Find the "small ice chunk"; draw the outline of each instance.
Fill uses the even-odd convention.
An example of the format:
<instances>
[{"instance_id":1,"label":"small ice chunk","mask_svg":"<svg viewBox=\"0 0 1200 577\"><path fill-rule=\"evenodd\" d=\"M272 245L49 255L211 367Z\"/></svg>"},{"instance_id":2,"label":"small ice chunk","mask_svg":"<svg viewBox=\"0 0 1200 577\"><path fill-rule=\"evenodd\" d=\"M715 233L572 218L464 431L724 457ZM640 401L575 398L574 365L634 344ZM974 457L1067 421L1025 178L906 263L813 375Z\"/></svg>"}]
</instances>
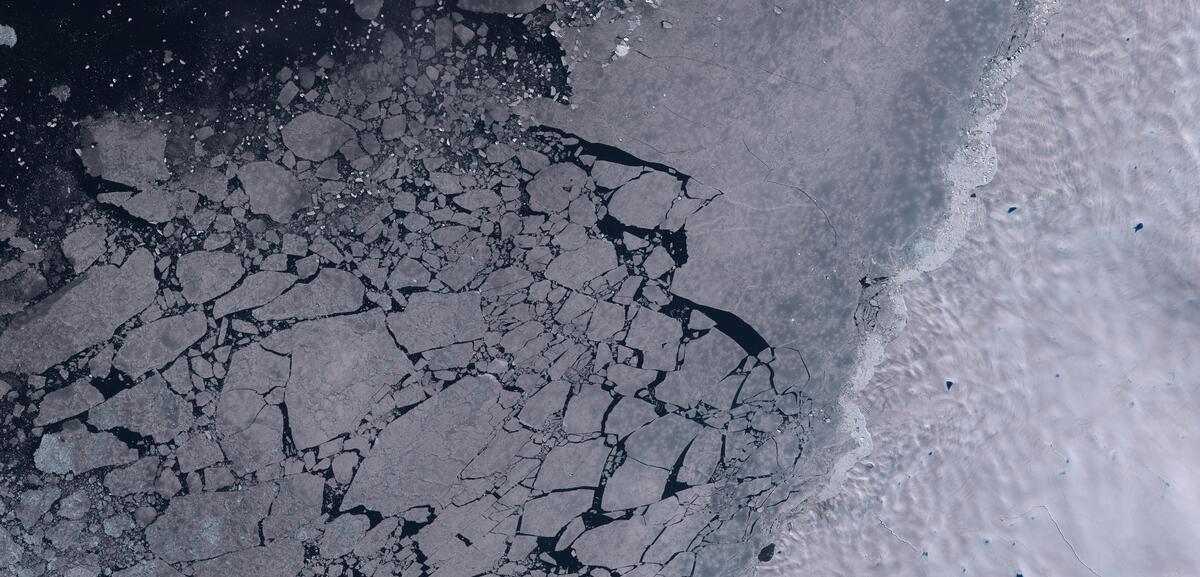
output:
<instances>
[{"instance_id":1,"label":"small ice chunk","mask_svg":"<svg viewBox=\"0 0 1200 577\"><path fill-rule=\"evenodd\" d=\"M71 93L71 89L69 85L64 84L62 85L57 85L51 88L49 95L57 99L61 103L65 103L70 97Z\"/></svg>"},{"instance_id":2,"label":"small ice chunk","mask_svg":"<svg viewBox=\"0 0 1200 577\"><path fill-rule=\"evenodd\" d=\"M17 42L17 35L15 29L6 25L0 25L0 45L10 47L14 47Z\"/></svg>"},{"instance_id":3,"label":"small ice chunk","mask_svg":"<svg viewBox=\"0 0 1200 577\"><path fill-rule=\"evenodd\" d=\"M362 19L370 21L375 19L379 14L382 8L383 0L353 0L354 9L357 15Z\"/></svg>"}]
</instances>

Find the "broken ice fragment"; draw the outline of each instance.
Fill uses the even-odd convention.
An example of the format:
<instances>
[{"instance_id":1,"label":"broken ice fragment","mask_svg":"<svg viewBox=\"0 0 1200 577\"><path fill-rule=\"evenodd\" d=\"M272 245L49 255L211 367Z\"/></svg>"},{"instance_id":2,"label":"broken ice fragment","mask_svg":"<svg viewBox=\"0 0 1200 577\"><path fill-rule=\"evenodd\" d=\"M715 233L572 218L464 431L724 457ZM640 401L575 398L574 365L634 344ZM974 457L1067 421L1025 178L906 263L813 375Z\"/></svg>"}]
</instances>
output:
<instances>
[{"instance_id":1,"label":"broken ice fragment","mask_svg":"<svg viewBox=\"0 0 1200 577\"><path fill-rule=\"evenodd\" d=\"M300 323L267 339L263 344L270 349L275 341L288 341L292 358L290 374L285 391L285 399L295 445L301 449L316 446L340 434L353 431L359 420L367 414L376 392L385 387L398 383L412 372L413 366L388 334L383 313L377 310L356 315L340 316Z\"/></svg>"},{"instance_id":2,"label":"broken ice fragment","mask_svg":"<svg viewBox=\"0 0 1200 577\"><path fill-rule=\"evenodd\" d=\"M151 550L170 563L210 558L259 545L258 524L267 514L273 495L271 485L261 485L240 491L190 494L170 500L165 513L146 529L146 540Z\"/></svg>"},{"instance_id":3,"label":"broken ice fragment","mask_svg":"<svg viewBox=\"0 0 1200 577\"><path fill-rule=\"evenodd\" d=\"M605 510L612 511L642 506L656 502L663 494L670 471L663 468L649 466L632 458L628 458L606 482L602 505Z\"/></svg>"},{"instance_id":4,"label":"broken ice fragment","mask_svg":"<svg viewBox=\"0 0 1200 577\"><path fill-rule=\"evenodd\" d=\"M315 532L312 526L319 525L319 519L322 515L321 508L325 483L320 476L309 474L295 474L278 481L278 493L271 507L270 516L262 522L262 534L269 540L284 538L294 539L300 541L308 540Z\"/></svg>"},{"instance_id":5,"label":"broken ice fragment","mask_svg":"<svg viewBox=\"0 0 1200 577\"><path fill-rule=\"evenodd\" d=\"M635 178L642 172L642 168L602 160L598 160L593 165L590 172L591 176L597 185L609 189L615 189Z\"/></svg>"},{"instance_id":6,"label":"broken ice fragment","mask_svg":"<svg viewBox=\"0 0 1200 577\"><path fill-rule=\"evenodd\" d=\"M351 273L340 269L326 267L321 269L312 281L295 285L289 290L266 305L254 311L254 317L260 320L304 319L355 311L361 307L365 293L365 288L360 280Z\"/></svg>"},{"instance_id":7,"label":"broken ice fragment","mask_svg":"<svg viewBox=\"0 0 1200 577\"><path fill-rule=\"evenodd\" d=\"M586 173L576 165L568 163L561 163L551 165L539 171L526 187L530 197L529 204L531 209L539 212L556 213L565 210L573 199L581 193L587 177Z\"/></svg>"},{"instance_id":8,"label":"broken ice fragment","mask_svg":"<svg viewBox=\"0 0 1200 577\"><path fill-rule=\"evenodd\" d=\"M404 311L388 316L388 323L398 343L411 354L456 343L481 339L485 330L480 293L446 293L418 293L413 295Z\"/></svg>"},{"instance_id":9,"label":"broken ice fragment","mask_svg":"<svg viewBox=\"0 0 1200 577\"><path fill-rule=\"evenodd\" d=\"M95 268L24 313L13 318L8 327L0 336L0 371L39 373L81 351L110 338L117 328L149 305L157 292L158 285L154 275L154 260L146 249L137 249L121 267L109 266Z\"/></svg>"},{"instance_id":10,"label":"broken ice fragment","mask_svg":"<svg viewBox=\"0 0 1200 577\"><path fill-rule=\"evenodd\" d=\"M97 194L97 200L102 203L110 204L121 208L132 216L153 224L164 223L174 218L179 208L179 194L174 191L147 185L149 188L140 192L123 191Z\"/></svg>"},{"instance_id":11,"label":"broken ice fragment","mask_svg":"<svg viewBox=\"0 0 1200 577\"><path fill-rule=\"evenodd\" d=\"M224 455L218 445L202 433L195 433L179 444L177 450L177 459L180 471L186 473L201 469L223 461Z\"/></svg>"},{"instance_id":12,"label":"broken ice fragment","mask_svg":"<svg viewBox=\"0 0 1200 577\"><path fill-rule=\"evenodd\" d=\"M198 562L193 567L195 577L228 577L234 575L252 575L256 577L295 577L304 567L304 546L299 542L287 540L279 540L265 546L259 546L232 552L215 558Z\"/></svg>"},{"instance_id":13,"label":"broken ice fragment","mask_svg":"<svg viewBox=\"0 0 1200 577\"><path fill-rule=\"evenodd\" d=\"M128 466L111 470L104 478L104 485L113 495L120 496L151 491L159 468L159 457L145 457Z\"/></svg>"},{"instance_id":14,"label":"broken ice fragment","mask_svg":"<svg viewBox=\"0 0 1200 577\"><path fill-rule=\"evenodd\" d=\"M399 138L405 134L406 126L407 122L404 116L393 116L386 119L381 123L380 134L385 140L393 140Z\"/></svg>"},{"instance_id":15,"label":"broken ice fragment","mask_svg":"<svg viewBox=\"0 0 1200 577\"><path fill-rule=\"evenodd\" d=\"M288 106L300 92L300 88L292 81L288 81L280 91L277 97L277 102L284 107Z\"/></svg>"},{"instance_id":16,"label":"broken ice fragment","mask_svg":"<svg viewBox=\"0 0 1200 577\"><path fill-rule=\"evenodd\" d=\"M186 314L160 319L131 331L126 337L113 361L113 366L132 377L137 377L151 369L157 369L171 362L185 350L204 336L207 330L205 315L197 310Z\"/></svg>"},{"instance_id":17,"label":"broken ice fragment","mask_svg":"<svg viewBox=\"0 0 1200 577\"><path fill-rule=\"evenodd\" d=\"M520 533L549 537L555 535L574 518L591 508L594 492L589 488L576 490L555 492L527 502L524 507L520 523Z\"/></svg>"},{"instance_id":18,"label":"broken ice fragment","mask_svg":"<svg viewBox=\"0 0 1200 577\"><path fill-rule=\"evenodd\" d=\"M138 189L148 189L154 182L167 180L170 176L165 159L166 135L154 123L109 119L84 126L81 134L82 160L90 175Z\"/></svg>"},{"instance_id":19,"label":"broken ice fragment","mask_svg":"<svg viewBox=\"0 0 1200 577\"><path fill-rule=\"evenodd\" d=\"M641 307L632 321L626 343L629 346L642 351L642 368L670 371L676 369L679 344L682 337L682 327L678 321L661 313Z\"/></svg>"},{"instance_id":20,"label":"broken ice fragment","mask_svg":"<svg viewBox=\"0 0 1200 577\"><path fill-rule=\"evenodd\" d=\"M346 452L340 454L333 459L331 466L334 475L334 479L340 484L346 484L350 483L353 477L354 468L358 463L358 458L354 452Z\"/></svg>"},{"instance_id":21,"label":"broken ice fragment","mask_svg":"<svg viewBox=\"0 0 1200 577\"><path fill-rule=\"evenodd\" d=\"M546 491L582 487L594 487L599 485L601 474L610 451L601 438L589 441L567 444L553 448L543 461L534 484L535 489Z\"/></svg>"},{"instance_id":22,"label":"broken ice fragment","mask_svg":"<svg viewBox=\"0 0 1200 577\"><path fill-rule=\"evenodd\" d=\"M282 438L284 429L282 412L277 406L268 405L264 397L273 390L286 385L290 372L290 358L266 350L256 344L239 349L232 354L229 367L219 399L215 417L218 435L222 448L237 472L244 473L256 470L265 465L277 462L283 458Z\"/></svg>"},{"instance_id":23,"label":"broken ice fragment","mask_svg":"<svg viewBox=\"0 0 1200 577\"><path fill-rule=\"evenodd\" d=\"M279 406L259 404L259 409L249 417L247 423L240 427L220 426L221 446L235 472L245 474L259 470L282 460L284 456L283 439L285 431L283 414ZM223 406L236 404L236 396L226 397L227 392L222 392ZM227 403L223 403L228 399L235 399ZM243 393L239 398L246 398Z\"/></svg>"},{"instance_id":24,"label":"broken ice fragment","mask_svg":"<svg viewBox=\"0 0 1200 577\"><path fill-rule=\"evenodd\" d=\"M674 201L681 191L680 182L676 177L662 172L655 171L646 173L622 186L615 191L608 206L610 214L622 222L641 228L655 228L662 222Z\"/></svg>"},{"instance_id":25,"label":"broken ice fragment","mask_svg":"<svg viewBox=\"0 0 1200 577\"><path fill-rule=\"evenodd\" d=\"M52 486L40 489L31 489L23 491L17 501L13 511L18 520L25 526L30 528L44 516L58 500L62 493L59 488Z\"/></svg>"},{"instance_id":26,"label":"broken ice fragment","mask_svg":"<svg viewBox=\"0 0 1200 577\"><path fill-rule=\"evenodd\" d=\"M546 278L577 290L582 290L589 281L616 267L617 263L616 252L611 243L597 239L588 239L580 249L573 251L564 251L550 263L545 272Z\"/></svg>"},{"instance_id":27,"label":"broken ice fragment","mask_svg":"<svg viewBox=\"0 0 1200 577\"><path fill-rule=\"evenodd\" d=\"M213 316L218 319L229 314L263 305L275 298L292 285L296 279L295 275L279 272L265 271L250 275L234 290L216 300L213 307Z\"/></svg>"},{"instance_id":28,"label":"broken ice fragment","mask_svg":"<svg viewBox=\"0 0 1200 577\"><path fill-rule=\"evenodd\" d=\"M488 377L469 377L450 386L387 426L379 436L362 465L343 502L344 509L361 504L390 516L419 505L444 506L455 491L455 481L471 459L485 447L494 434L493 428L499 423L499 415L495 414L500 386L495 379Z\"/></svg>"},{"instance_id":29,"label":"broken ice fragment","mask_svg":"<svg viewBox=\"0 0 1200 577\"><path fill-rule=\"evenodd\" d=\"M669 414L659 418L635 432L626 441L625 445L628 456L645 464L668 469L672 468L679 455L691 440L699 433L701 426L692 421L674 414Z\"/></svg>"},{"instance_id":30,"label":"broken ice fragment","mask_svg":"<svg viewBox=\"0 0 1200 577\"><path fill-rule=\"evenodd\" d=\"M184 576L169 565L157 559L147 561L143 561L133 566L113 573L113 577L182 577Z\"/></svg>"},{"instance_id":31,"label":"broken ice fragment","mask_svg":"<svg viewBox=\"0 0 1200 577\"><path fill-rule=\"evenodd\" d=\"M176 275L179 281L184 298L190 303L204 303L225 293L244 275L245 271L239 256L226 252L195 251L179 257L176 267Z\"/></svg>"},{"instance_id":32,"label":"broken ice fragment","mask_svg":"<svg viewBox=\"0 0 1200 577\"><path fill-rule=\"evenodd\" d=\"M179 179L179 183L186 189L199 195L213 202L222 202L228 197L228 179L225 174L210 168L201 167L192 172L185 174Z\"/></svg>"},{"instance_id":33,"label":"broken ice fragment","mask_svg":"<svg viewBox=\"0 0 1200 577\"><path fill-rule=\"evenodd\" d=\"M101 429L123 428L150 437L161 443L171 440L179 433L188 429L194 421L191 405L168 388L164 380L155 374L131 388L121 392L90 411L88 419L89 424Z\"/></svg>"},{"instance_id":34,"label":"broken ice fragment","mask_svg":"<svg viewBox=\"0 0 1200 577\"><path fill-rule=\"evenodd\" d=\"M103 395L85 380L80 380L61 389L48 393L40 402L38 414L34 421L35 426L42 426L68 418L94 407L104 401Z\"/></svg>"},{"instance_id":35,"label":"broken ice fragment","mask_svg":"<svg viewBox=\"0 0 1200 577\"><path fill-rule=\"evenodd\" d=\"M370 521L365 516L349 514L342 514L326 525L324 534L319 544L319 549L322 556L328 558L338 558L351 552L358 541L362 539L370 525Z\"/></svg>"},{"instance_id":36,"label":"broken ice fragment","mask_svg":"<svg viewBox=\"0 0 1200 577\"><path fill-rule=\"evenodd\" d=\"M298 157L313 161L322 161L330 157L349 140L355 136L355 130L339 119L315 112L306 112L293 119L280 130L285 145Z\"/></svg>"},{"instance_id":37,"label":"broken ice fragment","mask_svg":"<svg viewBox=\"0 0 1200 577\"><path fill-rule=\"evenodd\" d=\"M574 547L579 561L585 564L617 568L636 565L646 549L660 532L662 528L648 523L645 517L637 516L631 519L615 521L587 531L575 542Z\"/></svg>"},{"instance_id":38,"label":"broken ice fragment","mask_svg":"<svg viewBox=\"0 0 1200 577\"><path fill-rule=\"evenodd\" d=\"M104 229L97 225L86 225L69 233L63 240L61 246L62 252L76 273L82 273L92 265L105 251L105 242L106 234Z\"/></svg>"},{"instance_id":39,"label":"broken ice fragment","mask_svg":"<svg viewBox=\"0 0 1200 577\"><path fill-rule=\"evenodd\" d=\"M101 467L131 463L139 458L137 451L129 447L115 436L106 432L92 433L78 425L70 430L48 434L42 437L39 446L34 455L34 464L40 470L47 473L61 474L70 473L78 474Z\"/></svg>"},{"instance_id":40,"label":"broken ice fragment","mask_svg":"<svg viewBox=\"0 0 1200 577\"><path fill-rule=\"evenodd\" d=\"M0 280L0 315L6 315L19 312L24 309L27 303L44 292L47 287L47 282L44 276L35 268L27 268L22 272L5 280ZM24 268L25 263L13 264Z\"/></svg>"},{"instance_id":41,"label":"broken ice fragment","mask_svg":"<svg viewBox=\"0 0 1200 577\"><path fill-rule=\"evenodd\" d=\"M563 409L570 388L569 384L563 381L553 381L544 385L526 401L519 415L520 420L532 427L539 428L543 425L550 415Z\"/></svg>"},{"instance_id":42,"label":"broken ice fragment","mask_svg":"<svg viewBox=\"0 0 1200 577\"><path fill-rule=\"evenodd\" d=\"M250 208L254 213L266 215L276 222L285 223L289 221L294 213L308 205L310 200L300 183L290 171L269 161L257 161L242 166L238 172L238 178L249 200Z\"/></svg>"},{"instance_id":43,"label":"broken ice fragment","mask_svg":"<svg viewBox=\"0 0 1200 577\"><path fill-rule=\"evenodd\" d=\"M583 434L600 431L607 407L613 402L610 394L599 387L595 386L586 386L572 397L567 410L563 418L563 427L566 432Z\"/></svg>"}]
</instances>

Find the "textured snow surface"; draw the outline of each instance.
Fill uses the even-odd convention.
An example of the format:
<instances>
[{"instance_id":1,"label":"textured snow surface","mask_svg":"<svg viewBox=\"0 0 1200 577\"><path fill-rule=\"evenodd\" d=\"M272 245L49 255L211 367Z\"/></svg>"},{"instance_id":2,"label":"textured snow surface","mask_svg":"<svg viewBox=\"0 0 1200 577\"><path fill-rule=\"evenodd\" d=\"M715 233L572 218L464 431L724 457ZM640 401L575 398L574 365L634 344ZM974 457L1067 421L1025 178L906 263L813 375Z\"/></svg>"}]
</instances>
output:
<instances>
[{"instance_id":1,"label":"textured snow surface","mask_svg":"<svg viewBox=\"0 0 1200 577\"><path fill-rule=\"evenodd\" d=\"M1192 101L1200 68L1195 6L1180 2L1138 4L1066 2L1008 90L1009 105L994 137L1001 166L993 183L977 191L983 206L979 225L946 266L905 287L909 322L862 396L875 451L851 471L840 495L797 516L762 575L1189 575L1200 565L1200 502L1195 496L1200 488L1200 390L1196 382L1200 329L1194 272L1200 263L1200 240L1195 223L1200 197L1195 190L1199 157L1191 132L1199 119Z\"/></svg>"}]
</instances>

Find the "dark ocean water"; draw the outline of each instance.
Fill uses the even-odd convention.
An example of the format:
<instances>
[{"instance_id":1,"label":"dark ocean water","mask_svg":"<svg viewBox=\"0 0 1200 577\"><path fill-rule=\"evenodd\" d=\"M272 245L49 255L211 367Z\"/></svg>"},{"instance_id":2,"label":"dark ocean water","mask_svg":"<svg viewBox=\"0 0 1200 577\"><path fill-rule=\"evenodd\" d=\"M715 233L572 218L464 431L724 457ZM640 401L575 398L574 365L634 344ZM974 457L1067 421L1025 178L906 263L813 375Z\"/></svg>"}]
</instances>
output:
<instances>
[{"instance_id":1,"label":"dark ocean water","mask_svg":"<svg viewBox=\"0 0 1200 577\"><path fill-rule=\"evenodd\" d=\"M273 73L300 56L333 52L367 26L346 2L331 0L304 0L300 2L248 2L236 0L157 2L140 0L106 3L78 1L65 2L10 2L0 13L0 22L15 29L18 41L14 47L0 47L0 77L7 81L0 91L0 130L6 151L0 158L0 205L28 210L69 205L71 196L67 189L78 166L74 159L74 120L114 110L155 113L221 106L230 90L247 81ZM63 101L50 94L56 87L68 87L70 96Z\"/></svg>"}]
</instances>

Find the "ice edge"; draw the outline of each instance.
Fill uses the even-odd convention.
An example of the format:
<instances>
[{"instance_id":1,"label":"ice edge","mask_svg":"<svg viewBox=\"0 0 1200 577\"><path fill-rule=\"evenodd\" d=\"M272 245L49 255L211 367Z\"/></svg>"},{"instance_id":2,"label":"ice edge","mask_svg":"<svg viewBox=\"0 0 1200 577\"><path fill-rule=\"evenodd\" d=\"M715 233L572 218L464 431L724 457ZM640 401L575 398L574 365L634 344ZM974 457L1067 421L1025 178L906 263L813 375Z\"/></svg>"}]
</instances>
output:
<instances>
[{"instance_id":1,"label":"ice edge","mask_svg":"<svg viewBox=\"0 0 1200 577\"><path fill-rule=\"evenodd\" d=\"M811 505L829 500L839 494L850 470L873 452L873 442L859 398L874 376L877 367L884 359L887 345L902 333L907 323L907 311L902 289L905 285L942 266L950 260L981 215L982 207L970 197L975 190L991 182L998 168L998 159L991 137L1007 105L1005 87L1018 73L1028 50L1040 40L1048 21L1058 10L1058 0L1018 0L1009 41L989 60L973 94L961 141L952 158L945 167L944 176L950 196L946 219L930 227L925 248L885 281L885 285L875 297L879 305L878 324L872 329L865 330L857 348L855 365L846 388L837 400L841 418L837 438L850 438L855 446L837 457L816 499L803 505Z\"/></svg>"}]
</instances>

